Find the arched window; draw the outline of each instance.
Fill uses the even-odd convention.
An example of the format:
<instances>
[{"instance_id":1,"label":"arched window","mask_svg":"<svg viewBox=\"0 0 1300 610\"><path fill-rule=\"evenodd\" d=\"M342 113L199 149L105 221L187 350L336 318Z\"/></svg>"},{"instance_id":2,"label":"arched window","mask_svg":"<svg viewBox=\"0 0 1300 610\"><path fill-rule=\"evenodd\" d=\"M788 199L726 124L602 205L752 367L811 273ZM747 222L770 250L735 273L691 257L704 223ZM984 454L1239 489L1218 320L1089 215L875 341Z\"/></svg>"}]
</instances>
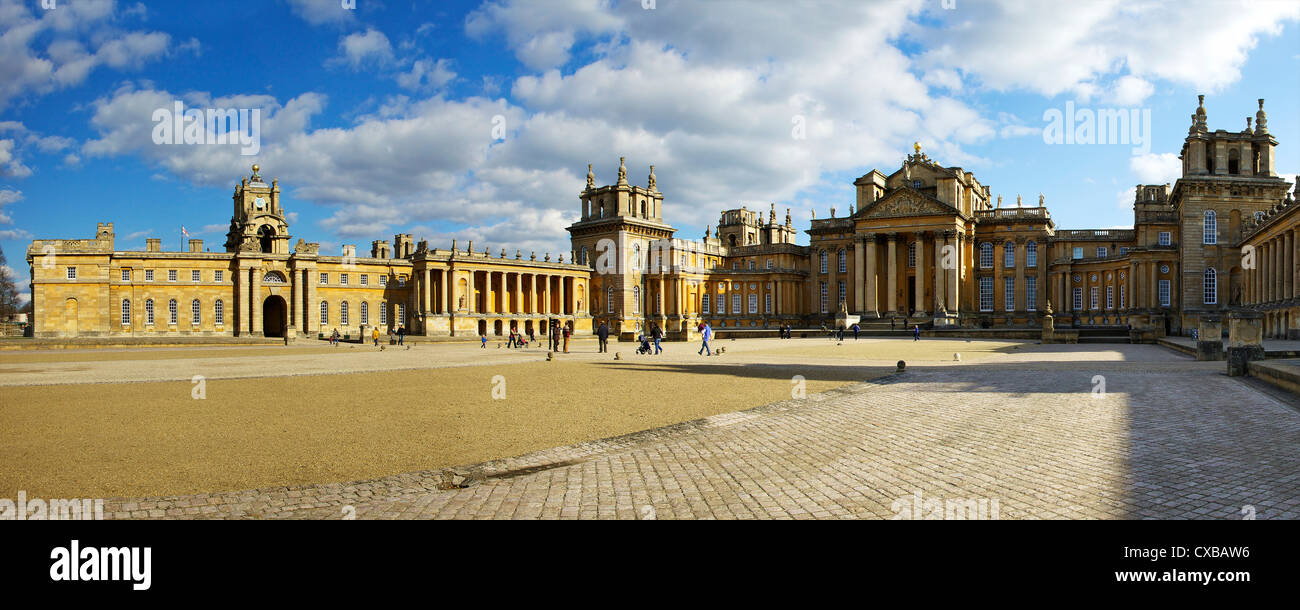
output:
<instances>
[{"instance_id":1,"label":"arched window","mask_svg":"<svg viewBox=\"0 0 1300 610\"><path fill-rule=\"evenodd\" d=\"M214 304L214 325L219 326L224 325L224 301L219 299Z\"/></svg>"},{"instance_id":2,"label":"arched window","mask_svg":"<svg viewBox=\"0 0 1300 610\"><path fill-rule=\"evenodd\" d=\"M606 305L607 313L611 314L614 313L614 309L615 293L613 287L608 287L606 293Z\"/></svg>"},{"instance_id":3,"label":"arched window","mask_svg":"<svg viewBox=\"0 0 1300 610\"><path fill-rule=\"evenodd\" d=\"M329 324L329 307L327 301L321 301L320 306L320 322L323 324Z\"/></svg>"},{"instance_id":4,"label":"arched window","mask_svg":"<svg viewBox=\"0 0 1300 610\"><path fill-rule=\"evenodd\" d=\"M632 266L634 270L640 269L641 255L641 249L639 244L634 244L633 249L633 253Z\"/></svg>"},{"instance_id":5,"label":"arched window","mask_svg":"<svg viewBox=\"0 0 1300 610\"><path fill-rule=\"evenodd\" d=\"M1026 267L1037 267L1037 249L1036 242L1032 241L1029 241L1026 246Z\"/></svg>"},{"instance_id":6,"label":"arched window","mask_svg":"<svg viewBox=\"0 0 1300 610\"><path fill-rule=\"evenodd\" d=\"M340 324L343 326L349 326L349 303L345 301L340 304Z\"/></svg>"},{"instance_id":7,"label":"arched window","mask_svg":"<svg viewBox=\"0 0 1300 610\"><path fill-rule=\"evenodd\" d=\"M201 319L201 304L198 299L194 299L191 304L191 314L192 318L191 322L193 326L199 326Z\"/></svg>"},{"instance_id":8,"label":"arched window","mask_svg":"<svg viewBox=\"0 0 1300 610\"><path fill-rule=\"evenodd\" d=\"M176 299L171 299L168 304L169 324L172 325L176 325L178 318L178 305Z\"/></svg>"},{"instance_id":9,"label":"arched window","mask_svg":"<svg viewBox=\"0 0 1300 610\"><path fill-rule=\"evenodd\" d=\"M828 259L827 252L823 250L820 253L820 273L824 274L828 272Z\"/></svg>"},{"instance_id":10,"label":"arched window","mask_svg":"<svg viewBox=\"0 0 1300 610\"><path fill-rule=\"evenodd\" d=\"M1215 269L1211 267L1205 270L1203 276L1203 300L1204 304L1209 305L1217 304L1217 273Z\"/></svg>"},{"instance_id":11,"label":"arched window","mask_svg":"<svg viewBox=\"0 0 1300 610\"><path fill-rule=\"evenodd\" d=\"M131 305L130 300L124 298L121 302L121 325L131 325Z\"/></svg>"},{"instance_id":12,"label":"arched window","mask_svg":"<svg viewBox=\"0 0 1300 610\"><path fill-rule=\"evenodd\" d=\"M640 290L639 286L633 286L633 314L640 314L641 308L641 297Z\"/></svg>"},{"instance_id":13,"label":"arched window","mask_svg":"<svg viewBox=\"0 0 1300 610\"><path fill-rule=\"evenodd\" d=\"M1203 222L1204 233L1203 244L1212 245L1217 244L1217 226L1216 215L1213 210L1206 210L1204 213L1204 224Z\"/></svg>"},{"instance_id":14,"label":"arched window","mask_svg":"<svg viewBox=\"0 0 1300 610\"><path fill-rule=\"evenodd\" d=\"M981 268L993 268L993 246L991 242L983 242L980 247L980 264Z\"/></svg>"},{"instance_id":15,"label":"arched window","mask_svg":"<svg viewBox=\"0 0 1300 610\"><path fill-rule=\"evenodd\" d=\"M1004 245L1004 268L1015 268L1015 250L1014 243L1008 240Z\"/></svg>"},{"instance_id":16,"label":"arched window","mask_svg":"<svg viewBox=\"0 0 1300 610\"><path fill-rule=\"evenodd\" d=\"M368 308L368 303L363 301L360 305L360 316L362 325L369 325Z\"/></svg>"},{"instance_id":17,"label":"arched window","mask_svg":"<svg viewBox=\"0 0 1300 610\"><path fill-rule=\"evenodd\" d=\"M845 249L840 249L838 252L838 273L847 273L847 255Z\"/></svg>"},{"instance_id":18,"label":"arched window","mask_svg":"<svg viewBox=\"0 0 1300 610\"><path fill-rule=\"evenodd\" d=\"M147 299L145 305L146 325L150 326L154 326L154 303L153 299Z\"/></svg>"}]
</instances>

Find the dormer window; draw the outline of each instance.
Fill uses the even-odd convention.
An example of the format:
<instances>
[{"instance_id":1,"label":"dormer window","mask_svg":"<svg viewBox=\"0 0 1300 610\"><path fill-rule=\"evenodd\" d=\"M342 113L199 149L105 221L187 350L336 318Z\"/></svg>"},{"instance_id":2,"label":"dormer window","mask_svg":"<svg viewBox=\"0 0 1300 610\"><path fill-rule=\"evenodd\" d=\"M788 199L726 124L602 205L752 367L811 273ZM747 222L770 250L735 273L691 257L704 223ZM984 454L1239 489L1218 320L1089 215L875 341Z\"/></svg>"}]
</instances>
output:
<instances>
[{"instance_id":1,"label":"dormer window","mask_svg":"<svg viewBox=\"0 0 1300 610\"><path fill-rule=\"evenodd\" d=\"M920 189L923 183L919 180L914 180L912 183L912 187L915 189Z\"/></svg>"}]
</instances>

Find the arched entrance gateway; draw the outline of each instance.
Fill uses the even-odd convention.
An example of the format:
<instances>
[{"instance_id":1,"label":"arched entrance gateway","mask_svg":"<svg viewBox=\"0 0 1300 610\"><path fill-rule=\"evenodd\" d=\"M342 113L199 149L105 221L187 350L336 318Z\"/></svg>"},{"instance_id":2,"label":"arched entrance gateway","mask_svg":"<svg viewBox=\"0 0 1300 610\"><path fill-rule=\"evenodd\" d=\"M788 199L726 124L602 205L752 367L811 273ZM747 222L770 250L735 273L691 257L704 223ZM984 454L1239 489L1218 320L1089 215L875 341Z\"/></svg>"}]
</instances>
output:
<instances>
[{"instance_id":1,"label":"arched entrance gateway","mask_svg":"<svg viewBox=\"0 0 1300 610\"><path fill-rule=\"evenodd\" d=\"M272 295L265 300L263 306L263 337L284 337L287 326L287 304L281 296Z\"/></svg>"}]
</instances>

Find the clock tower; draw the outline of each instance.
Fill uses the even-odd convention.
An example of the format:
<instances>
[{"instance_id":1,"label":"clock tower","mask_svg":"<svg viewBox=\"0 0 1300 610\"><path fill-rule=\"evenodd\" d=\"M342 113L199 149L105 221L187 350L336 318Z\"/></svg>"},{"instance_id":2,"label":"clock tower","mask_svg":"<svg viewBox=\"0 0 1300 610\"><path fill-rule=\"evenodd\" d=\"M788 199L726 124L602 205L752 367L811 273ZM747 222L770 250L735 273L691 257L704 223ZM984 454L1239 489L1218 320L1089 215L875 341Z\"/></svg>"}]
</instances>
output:
<instances>
[{"instance_id":1,"label":"clock tower","mask_svg":"<svg viewBox=\"0 0 1300 610\"><path fill-rule=\"evenodd\" d=\"M233 196L233 215L225 246L227 252L255 252L279 254L289 254L289 236L279 199L279 189L276 179L269 185L262 181L258 165L252 165L252 176L243 179L235 188Z\"/></svg>"}]
</instances>

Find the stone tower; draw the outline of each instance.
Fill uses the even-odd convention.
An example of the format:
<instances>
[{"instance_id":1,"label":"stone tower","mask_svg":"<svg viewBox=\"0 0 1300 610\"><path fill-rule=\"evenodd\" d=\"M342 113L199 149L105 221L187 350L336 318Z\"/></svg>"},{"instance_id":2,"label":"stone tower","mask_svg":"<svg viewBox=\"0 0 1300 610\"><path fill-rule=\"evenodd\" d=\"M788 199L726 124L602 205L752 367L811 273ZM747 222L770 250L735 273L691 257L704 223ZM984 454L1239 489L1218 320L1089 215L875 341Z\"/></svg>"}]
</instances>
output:
<instances>
[{"instance_id":1,"label":"stone tower","mask_svg":"<svg viewBox=\"0 0 1300 610\"><path fill-rule=\"evenodd\" d=\"M252 165L252 176L243 179L235 188L233 196L233 214L225 245L226 252L255 252L277 254L290 254L288 227L280 204L278 183L274 179L269 186L261 178L258 165Z\"/></svg>"}]
</instances>

